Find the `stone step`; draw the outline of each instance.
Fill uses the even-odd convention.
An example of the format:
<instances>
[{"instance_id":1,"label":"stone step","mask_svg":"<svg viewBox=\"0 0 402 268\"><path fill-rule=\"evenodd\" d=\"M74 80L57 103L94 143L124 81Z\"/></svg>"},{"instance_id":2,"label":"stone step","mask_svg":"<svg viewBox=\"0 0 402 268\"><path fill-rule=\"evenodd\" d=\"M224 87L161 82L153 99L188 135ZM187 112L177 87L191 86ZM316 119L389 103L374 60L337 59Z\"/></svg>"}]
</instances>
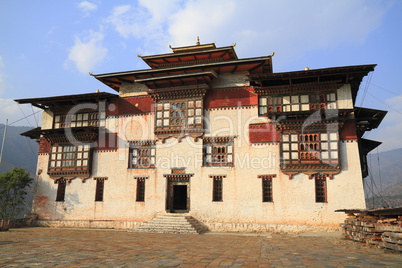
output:
<instances>
[{"instance_id":1,"label":"stone step","mask_svg":"<svg viewBox=\"0 0 402 268\"><path fill-rule=\"evenodd\" d=\"M135 229L133 230L136 232L144 232L167 233L178 233L199 234L208 231L208 228L197 220L190 216L182 215L159 215Z\"/></svg>"}]
</instances>

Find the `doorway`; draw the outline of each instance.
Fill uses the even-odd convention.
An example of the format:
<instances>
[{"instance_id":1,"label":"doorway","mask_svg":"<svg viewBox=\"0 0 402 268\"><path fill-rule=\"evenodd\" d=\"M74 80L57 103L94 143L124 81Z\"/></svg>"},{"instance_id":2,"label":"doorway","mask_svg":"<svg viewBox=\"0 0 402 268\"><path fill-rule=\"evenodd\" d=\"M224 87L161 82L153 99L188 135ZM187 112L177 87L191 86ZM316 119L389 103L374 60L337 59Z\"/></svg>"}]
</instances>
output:
<instances>
[{"instance_id":1,"label":"doorway","mask_svg":"<svg viewBox=\"0 0 402 268\"><path fill-rule=\"evenodd\" d=\"M178 211L187 211L187 185L173 185L173 207L172 207L175 212Z\"/></svg>"},{"instance_id":2,"label":"doorway","mask_svg":"<svg viewBox=\"0 0 402 268\"><path fill-rule=\"evenodd\" d=\"M169 182L168 183L167 191L166 206L166 211L172 213L188 213L190 209L190 187L188 182L179 182L171 181Z\"/></svg>"}]
</instances>

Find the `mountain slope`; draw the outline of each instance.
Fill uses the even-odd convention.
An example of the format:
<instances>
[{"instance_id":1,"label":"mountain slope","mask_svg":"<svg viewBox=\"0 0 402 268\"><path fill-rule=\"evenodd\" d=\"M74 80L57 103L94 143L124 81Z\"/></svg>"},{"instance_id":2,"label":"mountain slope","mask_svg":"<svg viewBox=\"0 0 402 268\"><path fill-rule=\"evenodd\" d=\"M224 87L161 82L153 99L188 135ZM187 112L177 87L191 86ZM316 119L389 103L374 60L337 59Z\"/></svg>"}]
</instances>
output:
<instances>
[{"instance_id":1,"label":"mountain slope","mask_svg":"<svg viewBox=\"0 0 402 268\"><path fill-rule=\"evenodd\" d=\"M20 135L20 133L30 130L33 127L22 127L8 126L7 129L5 142L2 160L0 167L0 173L10 171L14 167L21 167L23 168L32 174L35 174L36 168L37 159L38 145L36 141ZM3 138L4 130L4 125L0 123L0 142ZM1 142L0 143L0 150L1 148Z\"/></svg>"},{"instance_id":2,"label":"mountain slope","mask_svg":"<svg viewBox=\"0 0 402 268\"><path fill-rule=\"evenodd\" d=\"M367 204L369 208L389 207L398 207L402 206L402 148L384 152L378 154L374 153L369 155L368 159L370 174L365 180L365 188L367 199Z\"/></svg>"}]
</instances>

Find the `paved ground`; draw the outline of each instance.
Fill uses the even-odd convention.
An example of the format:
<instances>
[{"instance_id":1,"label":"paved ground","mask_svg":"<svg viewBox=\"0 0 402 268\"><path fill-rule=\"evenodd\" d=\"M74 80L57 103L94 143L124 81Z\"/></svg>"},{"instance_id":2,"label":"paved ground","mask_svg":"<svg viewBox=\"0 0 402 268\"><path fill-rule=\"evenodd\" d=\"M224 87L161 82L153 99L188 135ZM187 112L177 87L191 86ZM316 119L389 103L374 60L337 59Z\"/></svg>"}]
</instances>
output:
<instances>
[{"instance_id":1,"label":"paved ground","mask_svg":"<svg viewBox=\"0 0 402 268\"><path fill-rule=\"evenodd\" d=\"M279 267L283 266L302 267L402 267L402 254L384 250L336 237L301 236L272 234L250 235L235 235L210 233L202 235L183 235L139 233L110 230L31 228L12 229L8 232L0 232L0 267L47 267L51 266L70 267L218 267L226 266L231 267Z\"/></svg>"}]
</instances>

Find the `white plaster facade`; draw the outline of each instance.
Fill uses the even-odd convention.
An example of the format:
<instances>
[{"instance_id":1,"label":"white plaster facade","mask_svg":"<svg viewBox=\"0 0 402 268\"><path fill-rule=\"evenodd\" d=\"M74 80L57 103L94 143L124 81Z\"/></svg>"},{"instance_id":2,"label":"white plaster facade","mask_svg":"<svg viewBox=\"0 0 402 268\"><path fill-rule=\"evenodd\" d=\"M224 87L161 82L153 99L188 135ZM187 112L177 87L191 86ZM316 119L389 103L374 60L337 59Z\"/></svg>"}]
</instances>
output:
<instances>
[{"instance_id":1,"label":"white plaster facade","mask_svg":"<svg viewBox=\"0 0 402 268\"><path fill-rule=\"evenodd\" d=\"M91 177L85 180L73 179L66 186L64 202L55 202L58 185L48 173L49 161L49 152L40 153L38 157L38 172L33 212L40 216L39 224L46 226L88 227L103 228L134 228L158 215L168 212L166 208L168 181L164 175L172 173L172 169L184 168L186 174L191 174L187 188L189 199L188 214L203 222L213 231L291 231L295 232L337 229L345 215L334 210L349 208L361 209L365 207L358 139L339 139L340 172L326 179L326 202L317 202L315 195L315 180L302 172L291 176L282 172L280 165L281 141L254 143L250 142L249 125L257 123L271 123L272 119L259 116L258 103L254 104L208 108L205 102L203 112L206 119L205 130L201 138L188 137L159 139L154 133L155 123L155 111L140 114L108 115L106 119L106 133L116 133L119 141L117 149L93 150ZM225 137L234 137L234 166L207 167L203 165L203 137ZM129 142L134 140L155 140L156 158L155 168L143 169L129 168ZM238 87L250 86L249 71L220 74L209 86L209 91ZM148 88L143 84L123 82L120 88L120 98L128 98L147 96ZM348 83L337 88L337 109L353 109L352 88ZM267 174L276 175L272 180L272 202L262 202L262 179L257 176ZM213 188L213 180L210 176L224 175L222 182L222 202L212 202ZM136 202L136 192L137 182L135 177L145 177L145 202ZM94 201L97 177L107 178L104 182L103 202ZM45 111L42 120L42 129L52 129L53 114L51 111ZM353 113L348 118L353 120ZM134 100L133 105L138 106Z\"/></svg>"}]
</instances>

